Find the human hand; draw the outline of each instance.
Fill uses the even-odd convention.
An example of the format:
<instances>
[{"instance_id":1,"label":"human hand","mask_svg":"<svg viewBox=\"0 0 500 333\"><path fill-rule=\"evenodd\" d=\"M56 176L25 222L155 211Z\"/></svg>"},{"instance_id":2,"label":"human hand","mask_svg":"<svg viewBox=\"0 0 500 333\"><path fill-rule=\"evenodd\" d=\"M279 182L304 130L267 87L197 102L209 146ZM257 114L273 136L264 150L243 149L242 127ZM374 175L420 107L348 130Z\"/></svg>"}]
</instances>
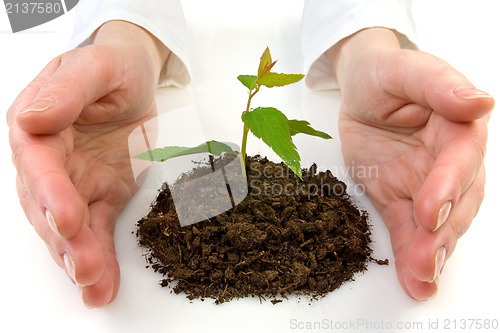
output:
<instances>
[{"instance_id":1,"label":"human hand","mask_svg":"<svg viewBox=\"0 0 500 333\"><path fill-rule=\"evenodd\" d=\"M67 272L73 282L79 287L83 301L89 307L99 307L111 302L117 294L119 283L119 267L116 259L113 236L116 218L136 189L129 158L128 135L137 126L156 115L154 95L160 70L168 51L155 39L141 28L125 22L112 21L103 25L96 34L93 45L73 50L54 59L18 97L8 111L7 120L10 128L9 137L13 154L13 161L17 169L17 189L21 204L30 222L46 244L55 262Z\"/></svg>"},{"instance_id":2,"label":"human hand","mask_svg":"<svg viewBox=\"0 0 500 333\"><path fill-rule=\"evenodd\" d=\"M486 149L487 123L495 102L491 96L477 89L462 75L442 60L420 51L400 50L395 34L389 30L378 28L364 30L344 41L339 48L330 50L328 55L336 71L342 93L342 104L339 117L339 131L346 165L354 170L355 180L365 186L369 197L382 216L390 233L399 281L408 295L420 301L436 295L440 274L446 261L454 251L457 241L468 229L481 204L485 181L484 156Z\"/></svg>"}]
</instances>

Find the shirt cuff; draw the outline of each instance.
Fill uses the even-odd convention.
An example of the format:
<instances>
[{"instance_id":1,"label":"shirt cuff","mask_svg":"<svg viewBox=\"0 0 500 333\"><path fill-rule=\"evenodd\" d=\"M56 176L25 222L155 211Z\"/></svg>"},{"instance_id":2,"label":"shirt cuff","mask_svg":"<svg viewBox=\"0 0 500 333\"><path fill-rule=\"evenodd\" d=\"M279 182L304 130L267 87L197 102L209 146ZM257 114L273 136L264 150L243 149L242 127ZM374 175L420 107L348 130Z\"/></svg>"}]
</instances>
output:
<instances>
[{"instance_id":1,"label":"shirt cuff","mask_svg":"<svg viewBox=\"0 0 500 333\"><path fill-rule=\"evenodd\" d=\"M188 85L191 81L191 73L186 51L187 47L187 28L181 4L178 0L88 0L80 2L76 8L76 20L74 32L69 46L73 48L86 45L90 43L95 32L104 23L113 20L121 20L133 23L147 30L166 46L171 52L161 70L158 86L173 86L182 87Z\"/></svg>"},{"instance_id":2,"label":"shirt cuff","mask_svg":"<svg viewBox=\"0 0 500 333\"><path fill-rule=\"evenodd\" d=\"M332 66L325 53L329 49L343 39L363 29L373 27L383 27L399 32L401 48L417 49L417 34L411 12L411 1L397 0L355 0L340 1L322 0L306 0L304 8L302 27L302 44L306 77L305 82L308 87L314 90L323 90L340 89Z\"/></svg>"}]
</instances>

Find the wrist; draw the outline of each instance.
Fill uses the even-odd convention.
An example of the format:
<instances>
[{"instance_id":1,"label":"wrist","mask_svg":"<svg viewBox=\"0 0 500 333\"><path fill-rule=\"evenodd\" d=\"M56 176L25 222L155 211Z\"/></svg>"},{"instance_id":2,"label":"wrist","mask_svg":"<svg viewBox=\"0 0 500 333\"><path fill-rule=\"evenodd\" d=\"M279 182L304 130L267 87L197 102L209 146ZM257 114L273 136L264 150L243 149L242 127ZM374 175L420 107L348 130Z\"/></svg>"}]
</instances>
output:
<instances>
[{"instance_id":1,"label":"wrist","mask_svg":"<svg viewBox=\"0 0 500 333\"><path fill-rule=\"evenodd\" d=\"M122 48L130 48L142 50L151 62L155 75L158 78L164 63L170 51L153 35L141 27L129 22L117 20L113 20L105 23L97 30L91 44L100 45L114 46Z\"/></svg>"},{"instance_id":2,"label":"wrist","mask_svg":"<svg viewBox=\"0 0 500 333\"><path fill-rule=\"evenodd\" d=\"M349 69L355 69L357 60L367 56L372 56L388 50L400 49L397 32L389 29L376 27L378 28L372 28L364 29L352 35L345 38L328 50L326 54L332 65L341 88L345 80L349 78Z\"/></svg>"}]
</instances>

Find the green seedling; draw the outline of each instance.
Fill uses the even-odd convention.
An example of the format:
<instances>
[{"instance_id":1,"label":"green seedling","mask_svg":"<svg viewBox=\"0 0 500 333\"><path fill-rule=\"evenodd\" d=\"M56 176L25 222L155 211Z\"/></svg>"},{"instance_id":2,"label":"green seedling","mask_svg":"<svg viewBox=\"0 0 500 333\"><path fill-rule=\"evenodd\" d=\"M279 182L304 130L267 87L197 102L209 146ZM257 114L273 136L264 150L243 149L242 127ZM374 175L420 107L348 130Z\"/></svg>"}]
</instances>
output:
<instances>
[{"instance_id":1,"label":"green seedling","mask_svg":"<svg viewBox=\"0 0 500 333\"><path fill-rule=\"evenodd\" d=\"M315 136L325 139L333 138L326 133L313 129L308 121L302 120L288 119L284 113L273 107L258 107L251 110L251 102L262 86L270 88L288 85L299 81L305 76L301 74L284 74L270 71L277 62L272 60L269 48L266 48L260 60L257 75L238 75L238 80L250 91L246 107L241 116L243 123L243 135L241 147L241 159L245 162L248 134L249 130L258 138L262 139L287 165L298 177L302 179L300 160L300 156L291 137L299 133ZM217 155L227 152L235 153L227 144L212 140L195 147L186 147L172 146L154 149L135 156L144 160L162 162L175 157L205 152Z\"/></svg>"}]
</instances>

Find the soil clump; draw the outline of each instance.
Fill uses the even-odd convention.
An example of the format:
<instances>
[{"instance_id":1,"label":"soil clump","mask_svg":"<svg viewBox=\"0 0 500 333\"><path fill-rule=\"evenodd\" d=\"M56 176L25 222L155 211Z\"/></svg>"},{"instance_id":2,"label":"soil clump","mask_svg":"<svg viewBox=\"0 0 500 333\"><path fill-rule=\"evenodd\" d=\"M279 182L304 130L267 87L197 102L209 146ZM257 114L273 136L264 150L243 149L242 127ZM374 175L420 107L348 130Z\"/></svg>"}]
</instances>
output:
<instances>
[{"instance_id":1,"label":"soil clump","mask_svg":"<svg viewBox=\"0 0 500 333\"><path fill-rule=\"evenodd\" d=\"M359 210L351 201L346 192L346 185L335 177L330 171L317 171L316 164L304 170L302 181L283 163L275 163L258 155L246 157L248 196L233 209L204 221L183 227L180 226L170 189L166 186L160 191L148 215L138 222L137 236L140 245L146 249L146 259L153 269L165 277L159 283L164 287L169 285L176 294L185 293L190 300L212 298L218 304L237 298L252 296L270 300L274 305L291 295L307 296L316 299L338 288L347 281L353 280L356 274L365 271L368 261L377 261L371 258L370 229L367 213ZM210 167L200 166L186 177L196 177L211 171ZM198 199L209 194L199 190L196 194Z\"/></svg>"}]
</instances>

